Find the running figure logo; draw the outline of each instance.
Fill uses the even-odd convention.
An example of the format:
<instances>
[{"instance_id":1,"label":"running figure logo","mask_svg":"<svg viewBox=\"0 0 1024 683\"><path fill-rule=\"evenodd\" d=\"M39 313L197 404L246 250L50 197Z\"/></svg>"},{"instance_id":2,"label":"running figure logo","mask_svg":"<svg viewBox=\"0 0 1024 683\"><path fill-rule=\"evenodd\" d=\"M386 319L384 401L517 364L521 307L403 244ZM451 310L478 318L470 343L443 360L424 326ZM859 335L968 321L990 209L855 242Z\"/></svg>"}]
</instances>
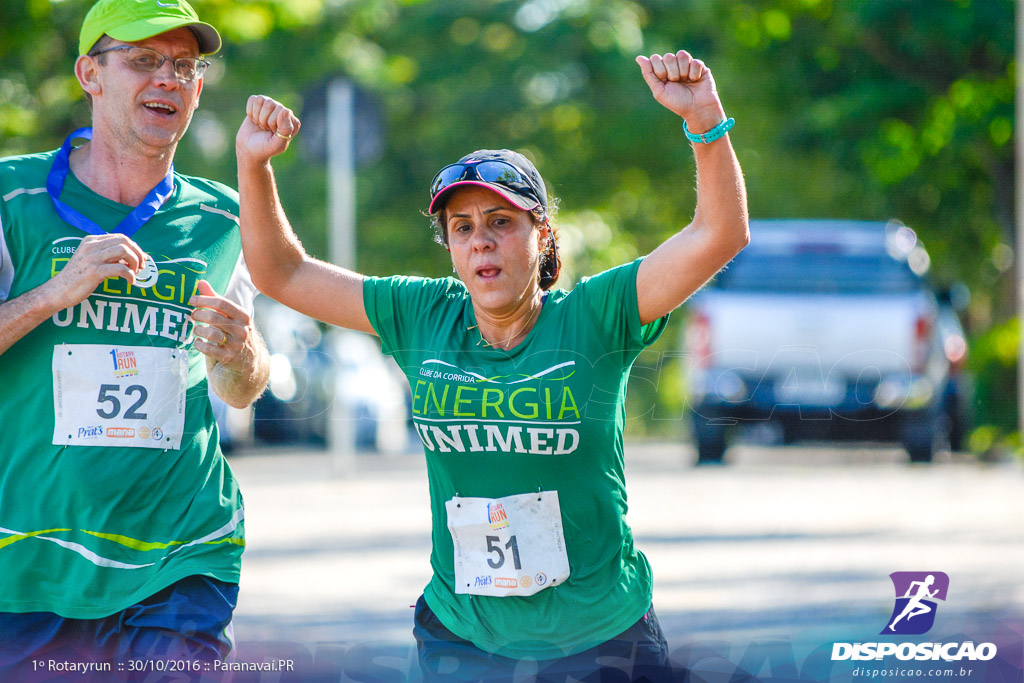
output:
<instances>
[{"instance_id":1,"label":"running figure logo","mask_svg":"<svg viewBox=\"0 0 1024 683\"><path fill-rule=\"evenodd\" d=\"M893 582L896 596L895 605L887 626L880 634L918 635L926 633L933 626L937 607L936 600L946 601L949 584L949 576L942 572L895 572L889 575Z\"/></svg>"}]
</instances>

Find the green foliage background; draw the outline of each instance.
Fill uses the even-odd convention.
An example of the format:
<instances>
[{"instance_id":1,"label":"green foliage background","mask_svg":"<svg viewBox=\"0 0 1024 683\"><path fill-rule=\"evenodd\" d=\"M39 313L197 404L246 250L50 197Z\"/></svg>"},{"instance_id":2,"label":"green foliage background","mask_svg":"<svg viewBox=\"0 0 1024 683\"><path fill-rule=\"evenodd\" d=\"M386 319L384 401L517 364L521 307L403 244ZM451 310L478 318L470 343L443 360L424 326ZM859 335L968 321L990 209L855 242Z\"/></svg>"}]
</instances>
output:
<instances>
[{"instance_id":1,"label":"green foliage background","mask_svg":"<svg viewBox=\"0 0 1024 683\"><path fill-rule=\"evenodd\" d=\"M196 0L201 17L219 27L226 43L209 74L199 113L175 160L177 169L234 184L233 138L249 93L268 93L302 112L318 84L339 75L355 82L382 116L381 148L360 170L358 180L358 268L367 274L415 273L440 277L450 268L419 213L427 203L426 186L436 169L475 148L508 147L528 151L561 201L560 222L568 285L578 277L635 258L688 223L695 203L693 161L677 119L652 101L633 56L686 48L711 66L727 111L738 122L731 135L747 179L752 217L898 218L915 229L929 249L937 283L965 282L972 290L967 329L977 338L1014 315L1013 261L1014 3L1010 0L689 0L462 0ZM72 72L80 23L89 4L86 0L0 0L0 156L54 148L73 127L88 124L88 110ZM309 251L326 257L325 169L300 146L275 162L285 207ZM1009 395L979 396L980 419L1013 429ZM980 386L1007 386L1015 365L983 356L972 361L980 371L996 373Z\"/></svg>"}]
</instances>

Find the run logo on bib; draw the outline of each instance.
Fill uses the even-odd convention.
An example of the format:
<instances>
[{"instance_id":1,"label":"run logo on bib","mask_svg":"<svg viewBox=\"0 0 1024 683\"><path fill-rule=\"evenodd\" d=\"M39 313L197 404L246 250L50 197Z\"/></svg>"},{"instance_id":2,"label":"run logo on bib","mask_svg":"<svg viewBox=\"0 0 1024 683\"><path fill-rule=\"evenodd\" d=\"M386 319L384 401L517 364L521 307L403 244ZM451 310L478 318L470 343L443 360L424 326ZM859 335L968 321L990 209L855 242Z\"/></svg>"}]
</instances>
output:
<instances>
[{"instance_id":1,"label":"run logo on bib","mask_svg":"<svg viewBox=\"0 0 1024 683\"><path fill-rule=\"evenodd\" d=\"M135 353L131 350L120 350L115 348L110 350L114 365L114 377L119 378L138 375L138 365Z\"/></svg>"},{"instance_id":2,"label":"run logo on bib","mask_svg":"<svg viewBox=\"0 0 1024 683\"><path fill-rule=\"evenodd\" d=\"M488 504L488 516L490 525L492 529L497 530L503 529L509 526L508 518L500 502L493 502Z\"/></svg>"}]
</instances>

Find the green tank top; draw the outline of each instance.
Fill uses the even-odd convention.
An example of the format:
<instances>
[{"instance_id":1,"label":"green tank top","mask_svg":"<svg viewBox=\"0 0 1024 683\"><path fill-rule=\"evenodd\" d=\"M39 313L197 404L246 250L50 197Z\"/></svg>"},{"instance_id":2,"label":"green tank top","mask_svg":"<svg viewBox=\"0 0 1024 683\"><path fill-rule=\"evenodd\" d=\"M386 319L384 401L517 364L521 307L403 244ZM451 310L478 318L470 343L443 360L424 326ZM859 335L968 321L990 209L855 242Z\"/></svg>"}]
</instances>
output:
<instances>
[{"instance_id":1,"label":"green tank top","mask_svg":"<svg viewBox=\"0 0 1024 683\"><path fill-rule=\"evenodd\" d=\"M425 590L425 600L448 629L484 650L511 657L554 658L581 651L617 636L640 618L651 605L652 574L646 558L636 548L627 522L622 440L628 372L638 353L664 330L666 318L641 327L635 286L639 260L584 280L571 291L549 291L534 327L523 342L508 352L482 344L470 298L462 282L408 277L368 278L363 287L368 318L381 339L384 352L394 357L410 381L413 421L426 453L433 522L431 563L434 575Z\"/></svg>"},{"instance_id":2,"label":"green tank top","mask_svg":"<svg viewBox=\"0 0 1024 683\"><path fill-rule=\"evenodd\" d=\"M218 434L209 400L204 357L193 349L188 301L201 279L251 310L254 292L241 256L237 194L224 185L175 173L173 193L158 212L132 237L153 260L144 280L135 288L122 279L106 279L86 300L47 319L0 356L0 554L0 612L50 611L69 618L89 619L111 615L192 574L237 583L244 540L243 503L235 479L218 446ZM51 153L0 159L0 301L13 299L49 280L66 265L85 234L58 219L44 185L55 154ZM115 227L132 209L98 196L69 174L60 199L106 229Z\"/></svg>"}]
</instances>

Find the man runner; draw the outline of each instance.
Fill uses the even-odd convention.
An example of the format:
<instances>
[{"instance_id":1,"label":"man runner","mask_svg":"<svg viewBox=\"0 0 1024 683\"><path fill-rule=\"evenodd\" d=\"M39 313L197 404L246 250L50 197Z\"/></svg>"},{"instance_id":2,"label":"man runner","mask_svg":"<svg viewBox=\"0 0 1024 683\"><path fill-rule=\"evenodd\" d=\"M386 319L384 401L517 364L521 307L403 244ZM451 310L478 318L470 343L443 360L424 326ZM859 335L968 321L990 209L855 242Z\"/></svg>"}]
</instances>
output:
<instances>
[{"instance_id":1,"label":"man runner","mask_svg":"<svg viewBox=\"0 0 1024 683\"><path fill-rule=\"evenodd\" d=\"M220 449L207 386L234 407L246 407L265 389L269 368L266 347L250 321L254 291L241 254L237 193L222 184L174 172L172 158L197 106L207 63L202 57L220 50L220 37L185 1L99 0L83 21L75 73L92 108L92 128L73 132L59 151L0 159L0 505L0 680L27 680L33 661L119 661L223 658L231 648L231 616L236 603L244 534L242 498Z\"/></svg>"}]
</instances>

